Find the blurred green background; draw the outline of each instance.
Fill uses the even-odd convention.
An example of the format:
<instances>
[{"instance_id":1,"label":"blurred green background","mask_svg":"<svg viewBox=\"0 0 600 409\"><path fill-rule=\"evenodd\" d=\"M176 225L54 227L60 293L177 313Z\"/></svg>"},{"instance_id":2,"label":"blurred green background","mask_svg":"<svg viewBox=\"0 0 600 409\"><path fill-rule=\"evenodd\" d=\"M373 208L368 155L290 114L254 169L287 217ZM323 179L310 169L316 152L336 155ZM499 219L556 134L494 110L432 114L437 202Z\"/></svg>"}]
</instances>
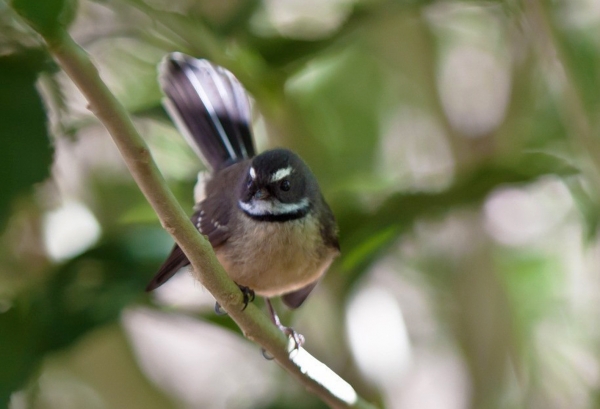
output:
<instances>
[{"instance_id":1,"label":"blurred green background","mask_svg":"<svg viewBox=\"0 0 600 409\"><path fill-rule=\"evenodd\" d=\"M301 309L283 318L307 337L306 348L352 384L365 398L388 408L600 408L600 242L598 236L600 200L600 3L596 0L507 0L503 1L383 0L83 0L69 3L70 33L89 53L109 87L126 106L181 204L191 213L193 185L201 164L172 126L161 105L155 67L165 53L179 51L212 60L234 72L254 97L256 139L260 150L280 145L296 150L314 170L340 224L342 256ZM257 346L245 340L227 317L215 317L212 297L184 271L151 296L142 291L173 244L131 178L108 134L86 107L87 103L48 55L40 38L19 19L5 0L0 0L0 391L0 407L57 409L86 408L324 408L276 365L263 359ZM52 14L56 0L38 12Z\"/></svg>"}]
</instances>

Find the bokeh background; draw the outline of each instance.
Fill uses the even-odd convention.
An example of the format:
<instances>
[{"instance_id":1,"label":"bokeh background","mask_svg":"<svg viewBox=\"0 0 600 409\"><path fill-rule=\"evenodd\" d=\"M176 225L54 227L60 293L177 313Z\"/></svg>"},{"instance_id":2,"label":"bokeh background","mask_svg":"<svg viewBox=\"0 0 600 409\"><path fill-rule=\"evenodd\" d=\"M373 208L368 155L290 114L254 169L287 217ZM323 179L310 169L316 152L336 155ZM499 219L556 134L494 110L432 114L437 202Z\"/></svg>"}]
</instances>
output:
<instances>
[{"instance_id":1,"label":"bokeh background","mask_svg":"<svg viewBox=\"0 0 600 409\"><path fill-rule=\"evenodd\" d=\"M392 409L567 408L600 408L600 241L600 3L596 0L449 1L439 0L80 0L70 32L92 57L107 84L128 109L178 199L191 214L193 185L202 166L162 110L155 67L165 53L179 51L212 60L234 72L254 97L255 134L260 150L282 145L298 151L315 172L340 224L342 255L302 308L282 318L307 337L306 349L345 378L367 399ZM228 318L213 315L213 298L184 271L152 295L142 290L173 245L126 169L110 137L86 107L86 101L48 56L40 39L0 0L0 405L14 409L205 408L324 408L276 365L262 358L259 347L244 339Z\"/></svg>"}]
</instances>

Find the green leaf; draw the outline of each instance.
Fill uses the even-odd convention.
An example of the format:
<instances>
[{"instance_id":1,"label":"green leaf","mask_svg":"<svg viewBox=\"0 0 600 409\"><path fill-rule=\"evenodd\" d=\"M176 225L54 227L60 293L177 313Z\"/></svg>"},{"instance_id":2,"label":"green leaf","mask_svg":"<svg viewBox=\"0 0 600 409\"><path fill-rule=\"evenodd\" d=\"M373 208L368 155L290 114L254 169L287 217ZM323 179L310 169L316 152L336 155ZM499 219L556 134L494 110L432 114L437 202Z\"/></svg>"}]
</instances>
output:
<instances>
[{"instance_id":1,"label":"green leaf","mask_svg":"<svg viewBox=\"0 0 600 409\"><path fill-rule=\"evenodd\" d=\"M0 229L4 228L14 196L30 191L32 185L47 178L49 174L49 168L52 162L53 152L48 135L46 114L40 96L35 87L36 78L43 66L45 55L38 50L29 50L21 53L0 57L0 77L2 84L0 88L0 164L0 192Z\"/></svg>"},{"instance_id":2,"label":"green leaf","mask_svg":"<svg viewBox=\"0 0 600 409\"><path fill-rule=\"evenodd\" d=\"M13 307L7 311L0 314L0 407L7 408L12 392L18 389L29 377L39 358L37 355L32 353L35 337L32 332L32 328L27 321L21 309Z\"/></svg>"},{"instance_id":3,"label":"green leaf","mask_svg":"<svg viewBox=\"0 0 600 409\"><path fill-rule=\"evenodd\" d=\"M397 227L392 226L377 232L355 247L345 256L342 264L342 268L348 271L357 268L361 262L369 258L373 254L383 247L396 237L397 233Z\"/></svg>"},{"instance_id":4,"label":"green leaf","mask_svg":"<svg viewBox=\"0 0 600 409\"><path fill-rule=\"evenodd\" d=\"M75 18L77 5L76 0L12 0L11 5L15 11L23 17L35 30L48 39L51 39L57 35L61 29L66 29Z\"/></svg>"},{"instance_id":5,"label":"green leaf","mask_svg":"<svg viewBox=\"0 0 600 409\"><path fill-rule=\"evenodd\" d=\"M600 54L595 35L591 34L586 31L570 30L565 29L557 31L559 43L564 54L565 63L570 70L569 72L577 87L587 110L591 114L595 114L600 104L600 95L597 91L600 86ZM556 25L560 27L561 23Z\"/></svg>"}]
</instances>

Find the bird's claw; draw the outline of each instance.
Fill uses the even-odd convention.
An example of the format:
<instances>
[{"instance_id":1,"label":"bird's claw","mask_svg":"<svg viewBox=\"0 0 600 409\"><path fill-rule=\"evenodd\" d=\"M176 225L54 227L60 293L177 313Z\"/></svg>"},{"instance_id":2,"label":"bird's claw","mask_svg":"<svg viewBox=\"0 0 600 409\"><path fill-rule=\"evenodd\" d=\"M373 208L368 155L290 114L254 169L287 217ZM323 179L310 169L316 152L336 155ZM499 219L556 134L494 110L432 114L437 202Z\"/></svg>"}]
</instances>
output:
<instances>
[{"instance_id":1,"label":"bird's claw","mask_svg":"<svg viewBox=\"0 0 600 409\"><path fill-rule=\"evenodd\" d=\"M221 305L217 302L215 302L215 306L214 308L215 314L220 316L225 315L227 315L227 311L223 309Z\"/></svg>"},{"instance_id":2,"label":"bird's claw","mask_svg":"<svg viewBox=\"0 0 600 409\"><path fill-rule=\"evenodd\" d=\"M242 311L246 309L249 303L255 301L255 292L249 288L244 286L238 285L243 295L243 301L244 307L243 305ZM215 304L214 310L217 315L226 315L227 313L217 301Z\"/></svg>"},{"instance_id":3,"label":"bird's claw","mask_svg":"<svg viewBox=\"0 0 600 409\"><path fill-rule=\"evenodd\" d=\"M243 301L244 307L243 305L242 311L244 311L247 307L249 303L254 301L255 297L255 292L251 289L248 287L240 285L238 285L243 295Z\"/></svg>"},{"instance_id":4,"label":"bird's claw","mask_svg":"<svg viewBox=\"0 0 600 409\"><path fill-rule=\"evenodd\" d=\"M305 341L305 337L301 334L293 329L293 328L280 325L279 328L287 337L293 341L294 345L290 352L296 351L300 349L304 343Z\"/></svg>"},{"instance_id":5,"label":"bird's claw","mask_svg":"<svg viewBox=\"0 0 600 409\"><path fill-rule=\"evenodd\" d=\"M290 354L294 352L299 350L302 346L304 344L305 340L304 336L296 331L292 328L281 325L276 326L287 336L289 340L291 339L293 343L293 347L289 351ZM267 360L273 360L274 356L269 353L265 348L261 348L262 356Z\"/></svg>"},{"instance_id":6,"label":"bird's claw","mask_svg":"<svg viewBox=\"0 0 600 409\"><path fill-rule=\"evenodd\" d=\"M265 348L261 348L261 350L263 357L267 360L273 360L274 358L274 356L269 353Z\"/></svg>"}]
</instances>

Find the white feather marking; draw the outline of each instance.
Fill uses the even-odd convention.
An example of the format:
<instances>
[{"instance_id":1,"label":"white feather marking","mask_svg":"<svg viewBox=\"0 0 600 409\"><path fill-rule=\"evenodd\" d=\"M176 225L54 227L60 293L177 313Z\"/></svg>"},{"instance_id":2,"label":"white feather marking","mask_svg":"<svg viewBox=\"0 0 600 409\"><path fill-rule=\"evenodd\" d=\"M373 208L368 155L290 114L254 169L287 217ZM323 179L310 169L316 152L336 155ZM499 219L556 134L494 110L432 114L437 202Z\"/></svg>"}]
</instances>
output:
<instances>
[{"instance_id":1,"label":"white feather marking","mask_svg":"<svg viewBox=\"0 0 600 409\"><path fill-rule=\"evenodd\" d=\"M231 158L237 158L221 122L218 116L219 113L213 104L213 101L207 93L202 82L198 76L186 66L184 69L184 73L200 98L206 109L221 139ZM213 65L209 62L205 60L194 60L194 66L200 70L204 70L208 73L218 90L218 83L217 85L214 78L219 76ZM217 108L223 108L221 105Z\"/></svg>"},{"instance_id":2,"label":"white feather marking","mask_svg":"<svg viewBox=\"0 0 600 409\"><path fill-rule=\"evenodd\" d=\"M239 204L242 209L249 214L256 216L275 215L291 214L305 209L309 206L309 202L307 198L303 198L299 202L293 203L282 203L277 200L252 200L248 203L239 200Z\"/></svg>"},{"instance_id":3,"label":"white feather marking","mask_svg":"<svg viewBox=\"0 0 600 409\"><path fill-rule=\"evenodd\" d=\"M202 219L205 213L204 210L201 210L198 218L197 223L196 225L198 230L201 231L201 229Z\"/></svg>"},{"instance_id":4,"label":"white feather marking","mask_svg":"<svg viewBox=\"0 0 600 409\"><path fill-rule=\"evenodd\" d=\"M291 166L287 166L289 167L278 169L272 176L270 182L276 182L288 176L292 173L293 169Z\"/></svg>"},{"instance_id":5,"label":"white feather marking","mask_svg":"<svg viewBox=\"0 0 600 409\"><path fill-rule=\"evenodd\" d=\"M249 174L252 180L255 180L256 178L256 173L254 168L252 167L250 167Z\"/></svg>"}]
</instances>

